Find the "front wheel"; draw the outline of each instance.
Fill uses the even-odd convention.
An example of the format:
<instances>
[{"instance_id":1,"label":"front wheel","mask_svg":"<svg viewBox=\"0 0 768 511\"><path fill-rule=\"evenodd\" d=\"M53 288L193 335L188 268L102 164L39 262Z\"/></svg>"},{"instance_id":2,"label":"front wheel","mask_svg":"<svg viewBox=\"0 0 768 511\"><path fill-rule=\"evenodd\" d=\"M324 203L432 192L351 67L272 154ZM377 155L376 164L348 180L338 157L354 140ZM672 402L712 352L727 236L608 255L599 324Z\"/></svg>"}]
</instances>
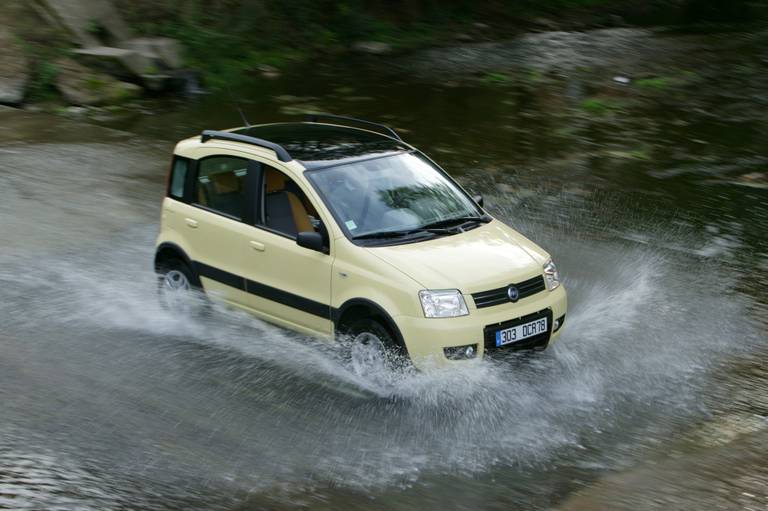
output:
<instances>
[{"instance_id":1,"label":"front wheel","mask_svg":"<svg viewBox=\"0 0 768 511\"><path fill-rule=\"evenodd\" d=\"M402 348L397 344L394 338L386 327L376 320L371 318L367 318L353 322L345 332L351 342L350 349L351 366L356 375L363 377L382 376L395 370L403 368L406 364L406 358Z\"/></svg>"}]
</instances>

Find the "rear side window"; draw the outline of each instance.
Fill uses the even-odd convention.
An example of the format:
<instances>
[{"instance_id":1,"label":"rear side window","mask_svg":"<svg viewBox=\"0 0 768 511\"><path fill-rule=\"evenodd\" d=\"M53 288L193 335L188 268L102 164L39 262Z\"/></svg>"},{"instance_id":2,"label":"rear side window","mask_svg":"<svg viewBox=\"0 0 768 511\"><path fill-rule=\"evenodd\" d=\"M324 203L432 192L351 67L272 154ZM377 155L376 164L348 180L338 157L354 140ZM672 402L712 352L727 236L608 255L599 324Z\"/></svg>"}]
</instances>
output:
<instances>
[{"instance_id":1,"label":"rear side window","mask_svg":"<svg viewBox=\"0 0 768 511\"><path fill-rule=\"evenodd\" d=\"M195 201L199 204L213 210L242 220L246 201L246 177L248 173L248 160L229 156L212 156L199 161L196 184Z\"/></svg>"},{"instance_id":2,"label":"rear side window","mask_svg":"<svg viewBox=\"0 0 768 511\"><path fill-rule=\"evenodd\" d=\"M170 182L169 195L170 196L179 200L184 200L185 196L185 185L189 169L189 160L185 159L186 158L175 157L172 165Z\"/></svg>"}]
</instances>

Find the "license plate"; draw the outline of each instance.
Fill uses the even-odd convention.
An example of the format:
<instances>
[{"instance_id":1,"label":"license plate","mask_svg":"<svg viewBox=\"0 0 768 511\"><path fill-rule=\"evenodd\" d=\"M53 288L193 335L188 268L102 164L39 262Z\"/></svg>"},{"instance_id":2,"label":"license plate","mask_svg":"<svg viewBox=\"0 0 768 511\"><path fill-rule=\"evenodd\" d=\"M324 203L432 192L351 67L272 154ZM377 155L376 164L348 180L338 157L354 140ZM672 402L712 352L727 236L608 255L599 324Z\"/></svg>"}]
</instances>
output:
<instances>
[{"instance_id":1,"label":"license plate","mask_svg":"<svg viewBox=\"0 0 768 511\"><path fill-rule=\"evenodd\" d=\"M518 342L523 340L547 332L547 318L545 317L530 322L501 330L496 332L496 345L497 347Z\"/></svg>"}]
</instances>

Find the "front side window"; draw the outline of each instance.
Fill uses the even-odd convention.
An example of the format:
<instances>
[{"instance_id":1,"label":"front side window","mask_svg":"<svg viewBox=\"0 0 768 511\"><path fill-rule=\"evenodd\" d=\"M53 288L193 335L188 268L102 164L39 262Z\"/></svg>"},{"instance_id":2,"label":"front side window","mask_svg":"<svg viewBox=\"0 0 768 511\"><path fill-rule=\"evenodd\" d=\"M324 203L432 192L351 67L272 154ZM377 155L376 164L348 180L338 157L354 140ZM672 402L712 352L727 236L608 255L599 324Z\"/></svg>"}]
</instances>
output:
<instances>
[{"instance_id":1,"label":"front side window","mask_svg":"<svg viewBox=\"0 0 768 511\"><path fill-rule=\"evenodd\" d=\"M403 153L395 155L306 172L309 178L334 214L338 222L344 226L353 239L373 234L418 229L440 222L483 215L473 202L455 184L423 157L413 153Z\"/></svg>"},{"instance_id":2,"label":"front side window","mask_svg":"<svg viewBox=\"0 0 768 511\"><path fill-rule=\"evenodd\" d=\"M248 161L242 158L227 156L214 156L200 160L196 186L196 202L201 205L213 210L242 220L246 201L246 178L248 171Z\"/></svg>"},{"instance_id":3,"label":"front side window","mask_svg":"<svg viewBox=\"0 0 768 511\"><path fill-rule=\"evenodd\" d=\"M264 166L264 182L262 206L262 224L272 230L284 235L295 238L299 232L318 232L320 228L320 222L317 212L300 187L289 177L283 173L273 168Z\"/></svg>"}]
</instances>

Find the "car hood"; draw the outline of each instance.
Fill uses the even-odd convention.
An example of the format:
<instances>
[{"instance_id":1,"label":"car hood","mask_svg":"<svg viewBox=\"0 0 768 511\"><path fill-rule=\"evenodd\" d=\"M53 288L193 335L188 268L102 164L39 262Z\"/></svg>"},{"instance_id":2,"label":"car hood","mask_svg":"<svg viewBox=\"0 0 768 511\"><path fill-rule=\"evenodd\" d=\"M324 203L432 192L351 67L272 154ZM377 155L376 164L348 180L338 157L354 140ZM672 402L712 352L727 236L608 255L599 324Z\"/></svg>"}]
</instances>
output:
<instances>
[{"instance_id":1,"label":"car hood","mask_svg":"<svg viewBox=\"0 0 768 511\"><path fill-rule=\"evenodd\" d=\"M382 247L367 247L368 251L401 271L416 281L426 289L458 289L466 294L495 288L522 281L542 273L542 266L550 256L534 243L498 220L489 223L463 233L414 243Z\"/></svg>"}]
</instances>

